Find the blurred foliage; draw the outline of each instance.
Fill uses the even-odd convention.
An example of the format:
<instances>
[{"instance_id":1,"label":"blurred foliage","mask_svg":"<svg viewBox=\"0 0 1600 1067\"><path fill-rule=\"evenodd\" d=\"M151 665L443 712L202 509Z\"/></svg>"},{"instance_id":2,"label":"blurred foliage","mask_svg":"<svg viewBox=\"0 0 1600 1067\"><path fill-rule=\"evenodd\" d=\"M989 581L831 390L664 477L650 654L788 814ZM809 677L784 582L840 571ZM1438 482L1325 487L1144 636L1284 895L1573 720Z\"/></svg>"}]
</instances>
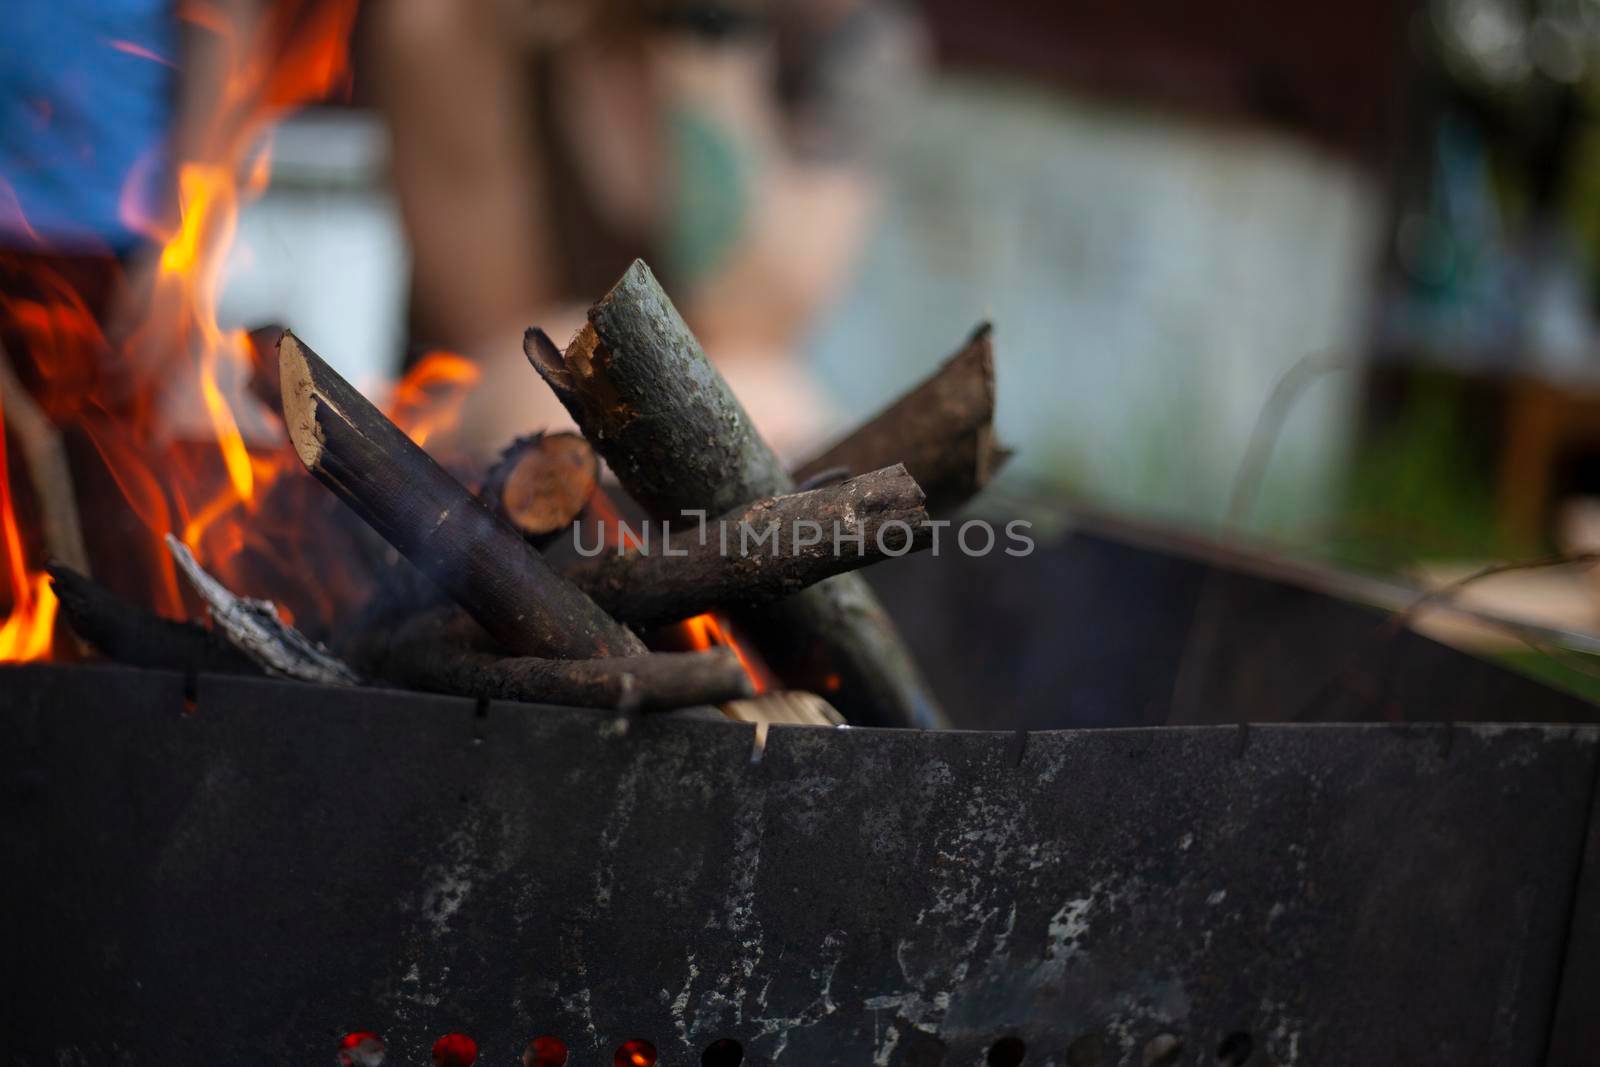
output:
<instances>
[{"instance_id":1,"label":"blurred foliage","mask_svg":"<svg viewBox=\"0 0 1600 1067\"><path fill-rule=\"evenodd\" d=\"M1403 410L1362 439L1350 466L1341 515L1328 551L1336 562L1364 570L1399 571L1420 558L1500 558L1528 551L1529 546L1507 546L1497 531L1493 479L1493 458L1479 412L1466 401L1466 385L1452 375L1420 370L1414 375Z\"/></svg>"},{"instance_id":2,"label":"blurred foliage","mask_svg":"<svg viewBox=\"0 0 1600 1067\"><path fill-rule=\"evenodd\" d=\"M1600 705L1600 657L1571 652L1549 653L1529 648L1499 653L1488 657L1510 669L1548 685L1571 693Z\"/></svg>"}]
</instances>

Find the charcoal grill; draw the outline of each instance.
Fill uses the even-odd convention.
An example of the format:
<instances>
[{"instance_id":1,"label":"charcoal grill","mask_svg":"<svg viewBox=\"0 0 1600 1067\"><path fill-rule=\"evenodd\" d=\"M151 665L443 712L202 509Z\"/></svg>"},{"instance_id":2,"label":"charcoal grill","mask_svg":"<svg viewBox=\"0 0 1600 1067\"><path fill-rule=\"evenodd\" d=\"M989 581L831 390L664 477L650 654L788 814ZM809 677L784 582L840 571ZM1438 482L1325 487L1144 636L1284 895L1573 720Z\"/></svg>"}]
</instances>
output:
<instances>
[{"instance_id":1,"label":"charcoal grill","mask_svg":"<svg viewBox=\"0 0 1600 1067\"><path fill-rule=\"evenodd\" d=\"M392 1065L426 1064L440 1034L471 1035L485 1064L512 1064L534 1036L561 1037L575 1067L607 1065L625 1040L652 1042L662 1065L795 1064L1561 1064L1593 1062L1600 885L1595 789L1600 729L1590 725L1296 724L927 733L774 727L761 747L747 725L677 719L620 720L593 712L99 666L38 666L0 670L0 785L6 853L0 1005L7 1061L13 1064L329 1063L346 1031L381 1032ZM1578 702L1513 678L1506 719L1573 718Z\"/></svg>"}]
</instances>

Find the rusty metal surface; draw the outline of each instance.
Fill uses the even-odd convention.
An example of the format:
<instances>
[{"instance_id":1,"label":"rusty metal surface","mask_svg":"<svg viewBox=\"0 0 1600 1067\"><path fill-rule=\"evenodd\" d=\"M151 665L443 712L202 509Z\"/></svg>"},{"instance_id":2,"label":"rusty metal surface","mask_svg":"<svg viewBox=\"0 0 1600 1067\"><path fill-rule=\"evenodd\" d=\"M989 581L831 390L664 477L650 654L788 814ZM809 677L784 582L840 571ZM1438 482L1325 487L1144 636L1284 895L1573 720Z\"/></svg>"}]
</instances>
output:
<instances>
[{"instance_id":1,"label":"rusty metal surface","mask_svg":"<svg viewBox=\"0 0 1600 1067\"><path fill-rule=\"evenodd\" d=\"M1176 1062L1538 1064L1547 1044L1600 742L1594 727L1263 726L1011 734L774 729L758 763L746 725L646 719L625 732L595 713L202 676L188 716L180 677L110 668L0 670L0 821L9 867L0 909L0 1046L11 1064L329 1063L345 1029L374 1029L388 1037L391 1064L425 1064L433 1038L456 1029L478 1039L484 1064L512 1064L533 1035L554 1032L574 1047L573 1067L607 1064L621 1039L649 1038L667 1065L694 1065L714 1039L741 1041L749 1064L980 1064L997 1038L1020 1037L1028 1064L1142 1064L1150 1041L1182 1042Z\"/></svg>"}]
</instances>

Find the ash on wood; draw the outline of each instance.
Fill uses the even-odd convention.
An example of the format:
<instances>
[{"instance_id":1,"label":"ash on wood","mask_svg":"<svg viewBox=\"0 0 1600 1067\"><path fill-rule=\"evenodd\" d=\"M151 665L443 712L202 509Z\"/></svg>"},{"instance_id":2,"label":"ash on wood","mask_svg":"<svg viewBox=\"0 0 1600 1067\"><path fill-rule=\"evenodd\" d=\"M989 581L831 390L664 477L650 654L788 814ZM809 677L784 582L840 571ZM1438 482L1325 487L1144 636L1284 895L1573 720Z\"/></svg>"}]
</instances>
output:
<instances>
[{"instance_id":1,"label":"ash on wood","mask_svg":"<svg viewBox=\"0 0 1600 1067\"><path fill-rule=\"evenodd\" d=\"M610 618L581 591L552 570L536 550L421 449L292 333L285 332L278 348L286 425L298 456L310 472L468 612L506 649L517 654L579 659L599 656L644 654L645 646L629 631Z\"/></svg>"},{"instance_id":2,"label":"ash on wood","mask_svg":"<svg viewBox=\"0 0 1600 1067\"><path fill-rule=\"evenodd\" d=\"M757 500L793 492L794 484L643 261L635 261L611 291L589 311L589 322L563 354L536 328L525 336L525 352L630 494L658 518L674 519L687 510L719 515ZM858 575L838 575L771 606L742 614L739 620L769 664L792 687L828 693L851 720L867 725L936 727L946 720L891 623Z\"/></svg>"},{"instance_id":3,"label":"ash on wood","mask_svg":"<svg viewBox=\"0 0 1600 1067\"><path fill-rule=\"evenodd\" d=\"M169 620L125 600L88 577L57 561L46 566L64 615L73 632L107 658L131 666L174 670L189 674L202 672L256 674L263 673L258 665L210 629L193 623Z\"/></svg>"},{"instance_id":4,"label":"ash on wood","mask_svg":"<svg viewBox=\"0 0 1600 1067\"><path fill-rule=\"evenodd\" d=\"M349 667L281 619L276 608L271 602L235 595L198 563L188 548L169 532L164 539L169 552L191 586L209 608L214 625L224 638L268 673L307 682L332 685L355 685L360 679Z\"/></svg>"},{"instance_id":5,"label":"ash on wood","mask_svg":"<svg viewBox=\"0 0 1600 1067\"><path fill-rule=\"evenodd\" d=\"M699 528L681 531L649 552L606 553L572 562L563 571L613 616L639 628L672 621L720 608L755 606L780 599L832 576L926 547L930 539L922 490L900 464L828 487L770 498L727 514Z\"/></svg>"},{"instance_id":6,"label":"ash on wood","mask_svg":"<svg viewBox=\"0 0 1600 1067\"><path fill-rule=\"evenodd\" d=\"M479 497L537 547L542 547L576 521L595 494L599 483L599 458L586 440L574 433L533 434L513 442L490 469Z\"/></svg>"},{"instance_id":7,"label":"ash on wood","mask_svg":"<svg viewBox=\"0 0 1600 1067\"><path fill-rule=\"evenodd\" d=\"M928 510L937 515L957 510L984 488L1012 454L997 443L994 431L995 382L991 325L981 324L958 353L946 361L936 372L863 425L794 471L795 480L803 482L839 468L856 474L901 461L927 494Z\"/></svg>"},{"instance_id":8,"label":"ash on wood","mask_svg":"<svg viewBox=\"0 0 1600 1067\"><path fill-rule=\"evenodd\" d=\"M482 630L454 613L433 611L404 623L381 648L369 647L360 667L377 677L407 687L481 698L647 712L733 701L752 696L754 686L731 651L664 653L582 660L564 660L533 657L506 657L481 646Z\"/></svg>"}]
</instances>

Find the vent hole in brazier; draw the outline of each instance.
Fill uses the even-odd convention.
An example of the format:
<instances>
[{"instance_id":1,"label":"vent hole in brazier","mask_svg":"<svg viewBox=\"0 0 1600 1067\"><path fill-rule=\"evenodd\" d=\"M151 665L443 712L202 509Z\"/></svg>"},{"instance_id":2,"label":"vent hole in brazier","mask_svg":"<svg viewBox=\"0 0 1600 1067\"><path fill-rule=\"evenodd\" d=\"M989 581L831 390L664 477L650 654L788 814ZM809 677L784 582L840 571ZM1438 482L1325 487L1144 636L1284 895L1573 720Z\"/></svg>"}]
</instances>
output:
<instances>
[{"instance_id":1,"label":"vent hole in brazier","mask_svg":"<svg viewBox=\"0 0 1600 1067\"><path fill-rule=\"evenodd\" d=\"M1251 1058L1255 1049L1254 1041L1250 1034L1242 1031L1238 1031L1227 1034L1218 1045L1216 1059L1229 1067L1243 1067Z\"/></svg>"},{"instance_id":2,"label":"vent hole in brazier","mask_svg":"<svg viewBox=\"0 0 1600 1067\"><path fill-rule=\"evenodd\" d=\"M657 1048L647 1040L636 1038L625 1041L617 1048L613 1060L614 1067L655 1067L658 1060Z\"/></svg>"},{"instance_id":3,"label":"vent hole in brazier","mask_svg":"<svg viewBox=\"0 0 1600 1067\"><path fill-rule=\"evenodd\" d=\"M380 1067L384 1060L386 1048L384 1040L377 1033L362 1031L354 1031L345 1034L340 1040L337 1061L340 1067Z\"/></svg>"},{"instance_id":4,"label":"vent hole in brazier","mask_svg":"<svg viewBox=\"0 0 1600 1067\"><path fill-rule=\"evenodd\" d=\"M564 1041L552 1035L541 1035L529 1043L522 1056L523 1067L565 1067L569 1058L569 1051Z\"/></svg>"},{"instance_id":5,"label":"vent hole in brazier","mask_svg":"<svg viewBox=\"0 0 1600 1067\"><path fill-rule=\"evenodd\" d=\"M744 1052L741 1044L736 1040L725 1038L712 1042L703 1052L701 1062L703 1067L738 1067L744 1061Z\"/></svg>"},{"instance_id":6,"label":"vent hole in brazier","mask_svg":"<svg viewBox=\"0 0 1600 1067\"><path fill-rule=\"evenodd\" d=\"M1160 1034L1150 1039L1143 1048L1143 1067L1174 1067L1178 1063L1183 1051L1183 1042L1172 1034Z\"/></svg>"},{"instance_id":7,"label":"vent hole in brazier","mask_svg":"<svg viewBox=\"0 0 1600 1067\"><path fill-rule=\"evenodd\" d=\"M1026 1052L1026 1044L1017 1036L1006 1036L995 1041L989 1048L986 1059L987 1067L1016 1067L1023 1062Z\"/></svg>"},{"instance_id":8,"label":"vent hole in brazier","mask_svg":"<svg viewBox=\"0 0 1600 1067\"><path fill-rule=\"evenodd\" d=\"M459 1033L451 1033L441 1036L432 1047L432 1061L435 1067L470 1067L477 1060L478 1050L476 1042L469 1036Z\"/></svg>"}]
</instances>

